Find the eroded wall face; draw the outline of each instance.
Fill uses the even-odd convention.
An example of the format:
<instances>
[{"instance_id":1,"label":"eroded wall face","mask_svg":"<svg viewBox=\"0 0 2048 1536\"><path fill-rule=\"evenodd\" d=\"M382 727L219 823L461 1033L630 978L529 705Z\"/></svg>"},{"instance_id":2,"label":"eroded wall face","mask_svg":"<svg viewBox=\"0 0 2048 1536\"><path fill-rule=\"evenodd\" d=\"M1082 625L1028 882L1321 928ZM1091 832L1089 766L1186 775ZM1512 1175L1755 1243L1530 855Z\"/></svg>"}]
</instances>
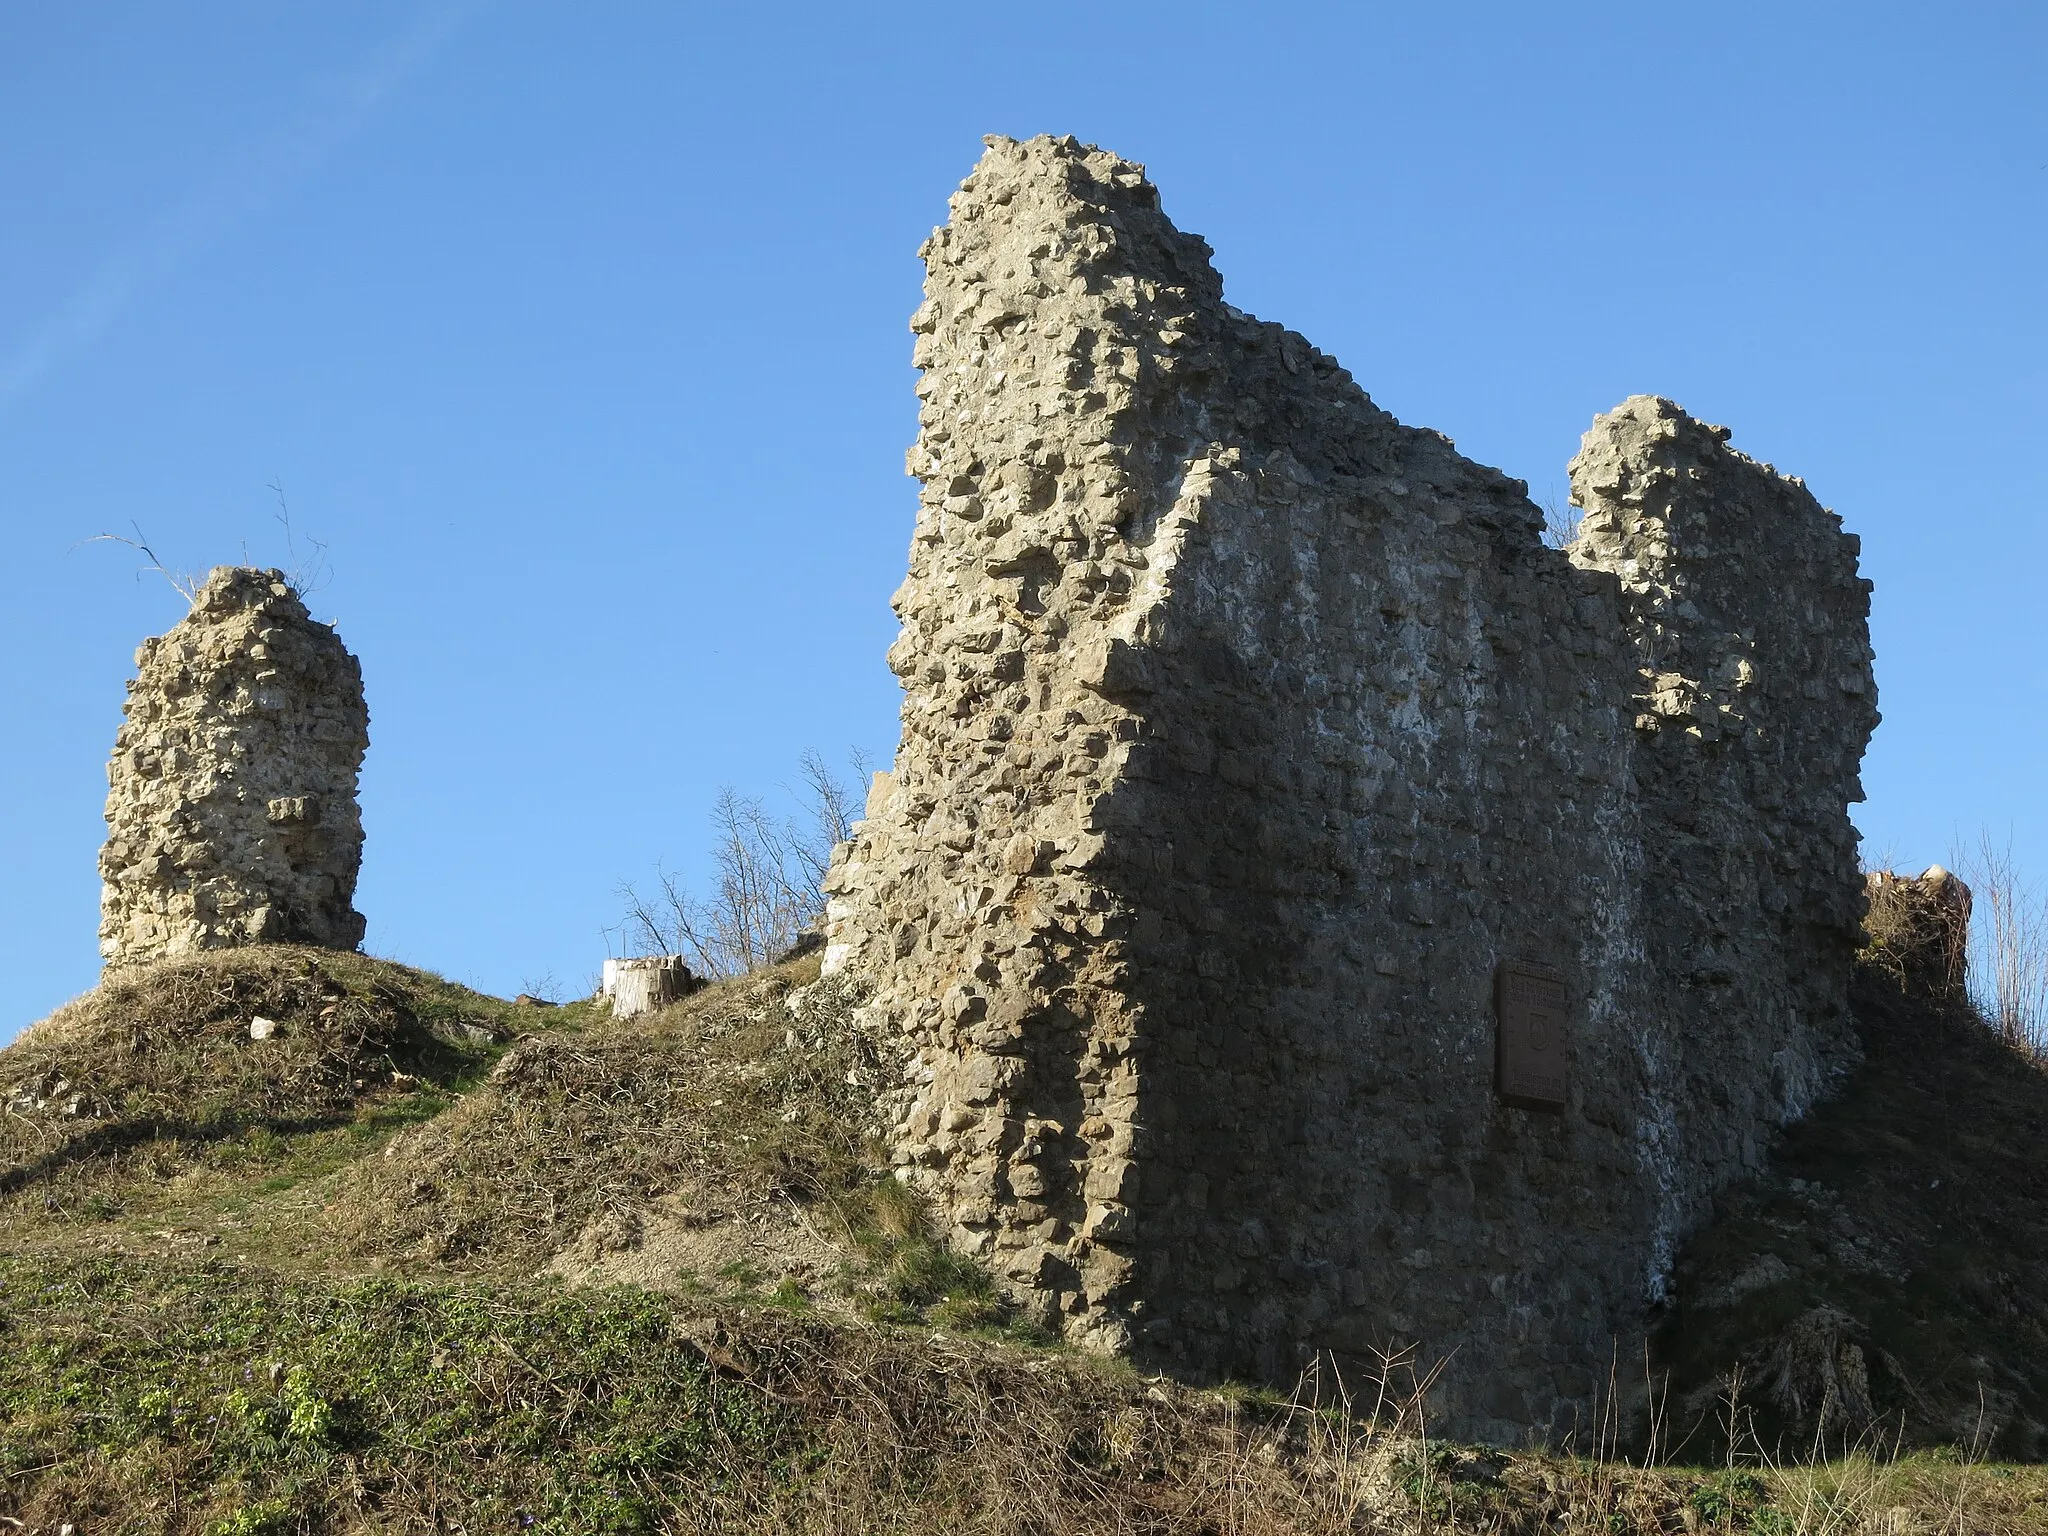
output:
<instances>
[{"instance_id":1,"label":"eroded wall face","mask_svg":"<svg viewBox=\"0 0 2048 1536\"><path fill-rule=\"evenodd\" d=\"M365 923L352 904L363 846L356 781L367 744L367 716L358 664L329 626L314 622L278 571L216 568L179 625L141 646L109 769L108 838L99 859L103 883L101 949L108 966L125 966L172 954L266 942L299 942L346 949L360 944Z\"/></svg>"},{"instance_id":2,"label":"eroded wall face","mask_svg":"<svg viewBox=\"0 0 2048 1536\"><path fill-rule=\"evenodd\" d=\"M889 659L903 682L902 741L892 776L878 777L863 832L829 878L828 968L847 967L877 987L870 1013L903 1062L897 1153L935 1195L964 1248L988 1256L1021 1293L1037 1299L1075 1335L1114 1349L1128 1344L1132 1265L1126 1233L1137 1197L1140 996L1132 987L1132 919L1103 877L1108 792L1129 779L1144 748L1143 711L1111 685L1162 579L1151 553L1127 531L1172 497L1185 455L1191 377L1219 315L1220 287L1201 242L1171 229L1139 171L1106 154L998 145L953 201L954 221L926 244L927 300L913 320L923 410L909 466L924 483L908 578L893 600L905 628Z\"/></svg>"},{"instance_id":3,"label":"eroded wall face","mask_svg":"<svg viewBox=\"0 0 2048 1536\"><path fill-rule=\"evenodd\" d=\"M1632 1329L1641 1289L1642 1241L1666 1195L1644 1162L1637 1127L1666 1088L1662 1064L1627 1027L1649 1000L1637 947L1640 853L1627 781L1628 698L1611 594L1541 542L1521 488L1459 458L1442 439L1379 419L1333 430L1326 401L1363 399L1335 373L1311 383L1286 368L1286 333L1246 321L1228 326L1226 395L1266 407L1230 423L1238 467L1189 475L1170 520L1184 521L1176 570L1147 651L1146 741L1161 767L1114 790L1124 832L1105 858L1104 881L1136 918L1146 1038L1138 1115L1152 1136L1133 1224L1147 1360L1190 1373L1292 1380L1307 1349L1334 1351L1357 1381L1385 1356L1456 1349L1486 1366L1445 1380L1439 1406L1466 1422L1543 1423L1591 1389L1590 1343ZM1495 1098L1493 985L1502 960L1532 961L1562 972L1574 1028L1562 1115L1506 1108Z\"/></svg>"},{"instance_id":4,"label":"eroded wall face","mask_svg":"<svg viewBox=\"0 0 2048 1536\"><path fill-rule=\"evenodd\" d=\"M1727 447L1728 429L1696 422L1668 400L1638 395L1595 421L1570 467L1573 499L1585 512L1571 558L1617 578L1635 680L1632 770L1644 828L1644 949L1656 973L1660 1013L1676 1022L1684 1067L1675 1095L1684 1158L1711 1167L1757 1167L1769 1128L1802 1114L1825 1090L1854 1038L1845 1000L1865 902L1848 804L1861 800L1860 759L1878 718L1867 623L1870 583L1857 574L1858 543L1800 482Z\"/></svg>"},{"instance_id":5,"label":"eroded wall face","mask_svg":"<svg viewBox=\"0 0 2048 1536\"><path fill-rule=\"evenodd\" d=\"M1319 1351L1363 1377L1388 1354L1452 1360L1435 1399L1469 1433L1567 1425L1638 1329L1680 1233L1837 1062L1856 879L1838 893L1832 867L1767 881L1786 848L1838 858L1867 716L1868 667L1852 548L1817 504L1659 401L1634 400L1596 426L1578 463L1648 464L1633 422L1668 411L1721 455L1701 476L1610 473L1671 492L1563 553L1545 547L1524 488L1381 412L1336 364L1295 335L1228 308L1202 243L1171 228L1137 168L1070 141L994 141L931 243L919 334L922 504L891 662L905 683L902 749L832 879L828 963L872 984L869 1025L898 1052L894 1155L973 1250L1072 1338L1191 1375L1251 1374L1286 1383ZM1755 733L1692 736L1656 711L1673 675L1729 672L1726 633L1755 641L1744 699L1779 698L1782 591L1739 589L1708 631L1672 648L1713 579L1673 602L1675 574L1755 539L1758 580L1788 536L1803 552L1796 668L1823 656L1841 675L1826 717L1751 710ZM1494 1091L1494 974L1508 959L1552 967L1565 981L1566 1103L1559 1114L1506 1106ZM1692 973L1708 940L1759 972L1739 985Z\"/></svg>"}]
</instances>

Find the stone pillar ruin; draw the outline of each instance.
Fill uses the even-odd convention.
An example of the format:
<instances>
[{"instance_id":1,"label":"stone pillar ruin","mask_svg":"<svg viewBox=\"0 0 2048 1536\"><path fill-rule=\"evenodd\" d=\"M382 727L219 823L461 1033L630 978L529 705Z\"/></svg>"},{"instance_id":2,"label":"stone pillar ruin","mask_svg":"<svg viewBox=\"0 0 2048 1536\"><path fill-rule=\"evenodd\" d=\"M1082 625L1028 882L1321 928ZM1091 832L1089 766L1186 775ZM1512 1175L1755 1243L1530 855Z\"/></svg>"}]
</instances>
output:
<instances>
[{"instance_id":1,"label":"stone pillar ruin","mask_svg":"<svg viewBox=\"0 0 2048 1536\"><path fill-rule=\"evenodd\" d=\"M102 850L101 952L109 969L199 950L288 941L352 950L363 938L365 922L352 906L364 839L356 795L368 724L359 665L329 626L315 622L280 571L220 566L195 595L190 613L166 634L143 642L109 767L108 838Z\"/></svg>"},{"instance_id":2,"label":"stone pillar ruin","mask_svg":"<svg viewBox=\"0 0 2048 1536\"><path fill-rule=\"evenodd\" d=\"M1514 1437L1589 1414L1615 1350L1632 1358L1681 1240L1722 1184L1758 1167L1772 1130L1805 1110L1854 1054L1845 998L1861 906L1847 806L1876 711L1855 542L1809 493L1664 400L1639 395L1596 421L1572 470L1585 530L1567 552L1548 547L1525 487L1382 411L1330 356L1226 304L1205 243L1170 224L1141 168L1069 139L994 140L925 248L926 298L913 320L922 415L909 466L923 488L890 663L904 686L901 747L828 877L827 967L871 989L863 1018L894 1065L892 1156L962 1247L1071 1340L1190 1377L1251 1376L1286 1385L1319 1357L1362 1384L1392 1359L1445 1364L1432 1401L1457 1433ZM1554 1101L1500 1092L1503 1052L1552 1052Z\"/></svg>"}]
</instances>

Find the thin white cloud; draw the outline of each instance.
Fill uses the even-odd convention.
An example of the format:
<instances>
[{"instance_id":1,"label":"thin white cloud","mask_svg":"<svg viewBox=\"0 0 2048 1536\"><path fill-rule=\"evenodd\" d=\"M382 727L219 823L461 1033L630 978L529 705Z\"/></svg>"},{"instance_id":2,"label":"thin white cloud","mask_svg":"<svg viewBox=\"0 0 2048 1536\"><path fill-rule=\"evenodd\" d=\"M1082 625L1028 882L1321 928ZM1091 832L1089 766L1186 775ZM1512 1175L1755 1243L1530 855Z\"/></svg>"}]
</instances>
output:
<instances>
[{"instance_id":1,"label":"thin white cloud","mask_svg":"<svg viewBox=\"0 0 2048 1536\"><path fill-rule=\"evenodd\" d=\"M380 104L418 68L478 6L478 0L455 0L432 8L379 49L361 69L320 93L284 134L233 159L177 205L151 221L115 249L88 282L17 347L0 359L0 412L19 401L59 364L97 339L137 295L171 277L181 266L224 238L290 186L307 176L364 126Z\"/></svg>"}]
</instances>

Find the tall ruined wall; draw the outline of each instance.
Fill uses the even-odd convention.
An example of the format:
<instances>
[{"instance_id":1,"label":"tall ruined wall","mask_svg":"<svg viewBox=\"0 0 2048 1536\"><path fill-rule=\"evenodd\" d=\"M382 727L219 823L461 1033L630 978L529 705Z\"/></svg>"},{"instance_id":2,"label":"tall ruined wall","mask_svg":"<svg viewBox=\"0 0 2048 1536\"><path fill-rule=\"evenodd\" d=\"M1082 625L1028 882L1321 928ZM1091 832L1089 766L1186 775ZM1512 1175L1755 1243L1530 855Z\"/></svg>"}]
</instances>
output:
<instances>
[{"instance_id":1,"label":"tall ruined wall","mask_svg":"<svg viewBox=\"0 0 2048 1536\"><path fill-rule=\"evenodd\" d=\"M1867 630L1870 584L1857 574L1858 543L1803 485L1727 447L1729 429L1695 422L1669 401L1638 395L1595 421L1570 467L1573 502L1585 511L1570 558L1617 577L1635 672L1633 771L1644 829L1646 903L1640 941L1655 973L1659 1006L1683 1021L1674 1107L1681 1129L1678 1154L1715 1168L1756 1166L1768 1128L1805 1112L1854 1044L1845 996L1865 903L1848 803L1861 800L1860 757L1878 720Z\"/></svg>"},{"instance_id":2,"label":"tall ruined wall","mask_svg":"<svg viewBox=\"0 0 2048 1536\"><path fill-rule=\"evenodd\" d=\"M329 626L313 621L280 572L221 566L212 572L186 617L164 635L143 642L109 767L108 838L99 859L103 882L101 951L110 968L167 955L263 942L299 942L346 949L361 943L365 921L352 907L363 837L356 797L357 775L368 743L360 667Z\"/></svg>"},{"instance_id":3,"label":"tall ruined wall","mask_svg":"<svg viewBox=\"0 0 2048 1536\"><path fill-rule=\"evenodd\" d=\"M1380 411L1342 369L1299 337L1226 306L1204 243L1171 227L1139 168L1068 140L994 141L927 246L927 299L916 317L922 499L891 661L904 686L902 747L830 877L827 964L870 983L869 1025L897 1052L895 1158L972 1250L1073 1339L1193 1375L1250 1374L1287 1382L1315 1350L1360 1368L1392 1351L1454 1357L1439 1402L1471 1433L1559 1423L1586 1405L1614 1341L1637 1331L1679 1233L1836 1060L1851 908L1824 868L1785 873L1779 852L1840 851L1870 690L1852 550L1825 511L1663 403L1639 398L1597 425L1579 462L1587 493L1629 499L1569 556L1545 547L1525 488ZM1554 966L1567 986L1568 1097L1560 1115L1507 1107L1494 1092L1494 971L1507 959ZM1703 608L1715 564L1747 541L1760 569L1783 544L1836 584L1781 620L1768 584ZM1730 634L1755 641L1741 698L1756 731L1664 729L1662 668L1720 699ZM1714 445L1701 473L1625 431L1643 417ZM1823 651L1843 685L1810 718L1791 706ZM1794 630L1813 655L1767 651ZM1739 987L1720 967L1764 967Z\"/></svg>"}]
</instances>

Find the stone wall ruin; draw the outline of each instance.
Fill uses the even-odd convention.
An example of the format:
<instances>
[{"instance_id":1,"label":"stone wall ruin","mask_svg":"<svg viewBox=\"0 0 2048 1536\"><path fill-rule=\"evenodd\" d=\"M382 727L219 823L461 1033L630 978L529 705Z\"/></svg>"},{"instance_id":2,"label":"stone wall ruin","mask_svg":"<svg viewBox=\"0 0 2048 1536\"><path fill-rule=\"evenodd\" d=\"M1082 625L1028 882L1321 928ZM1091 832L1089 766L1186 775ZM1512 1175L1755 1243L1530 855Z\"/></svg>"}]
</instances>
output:
<instances>
[{"instance_id":1,"label":"stone wall ruin","mask_svg":"<svg viewBox=\"0 0 2048 1536\"><path fill-rule=\"evenodd\" d=\"M108 838L102 850L101 955L110 968L188 952L267 942L295 942L352 950L363 938L365 921L352 907L364 839L355 791L369 726L359 664L328 625L316 623L280 571L220 566L195 596L189 614L167 633L142 643L109 767Z\"/></svg>"},{"instance_id":2,"label":"stone wall ruin","mask_svg":"<svg viewBox=\"0 0 2048 1536\"><path fill-rule=\"evenodd\" d=\"M1571 470L1584 527L1566 552L1547 547L1524 486L1395 420L1304 338L1226 305L1206 244L1171 225L1140 168L1070 139L994 140L930 241L917 336L921 502L890 663L904 686L901 748L828 878L827 966L872 988L865 1018L895 1065L893 1156L967 1249L1070 1339L1184 1375L1292 1381L1319 1354L1362 1379L1390 1355L1448 1362L1433 1400L1460 1433L1511 1437L1570 1426L1661 1292L1677 1244L1721 1184L1757 1167L1774 1128L1801 1114L1854 1052L1845 1001L1861 899L1847 808L1876 712L1856 544L1808 492L1664 400L1638 395L1595 421ZM1495 1092L1495 975L1508 961L1563 980L1564 1111L1512 1107Z\"/></svg>"}]
</instances>

